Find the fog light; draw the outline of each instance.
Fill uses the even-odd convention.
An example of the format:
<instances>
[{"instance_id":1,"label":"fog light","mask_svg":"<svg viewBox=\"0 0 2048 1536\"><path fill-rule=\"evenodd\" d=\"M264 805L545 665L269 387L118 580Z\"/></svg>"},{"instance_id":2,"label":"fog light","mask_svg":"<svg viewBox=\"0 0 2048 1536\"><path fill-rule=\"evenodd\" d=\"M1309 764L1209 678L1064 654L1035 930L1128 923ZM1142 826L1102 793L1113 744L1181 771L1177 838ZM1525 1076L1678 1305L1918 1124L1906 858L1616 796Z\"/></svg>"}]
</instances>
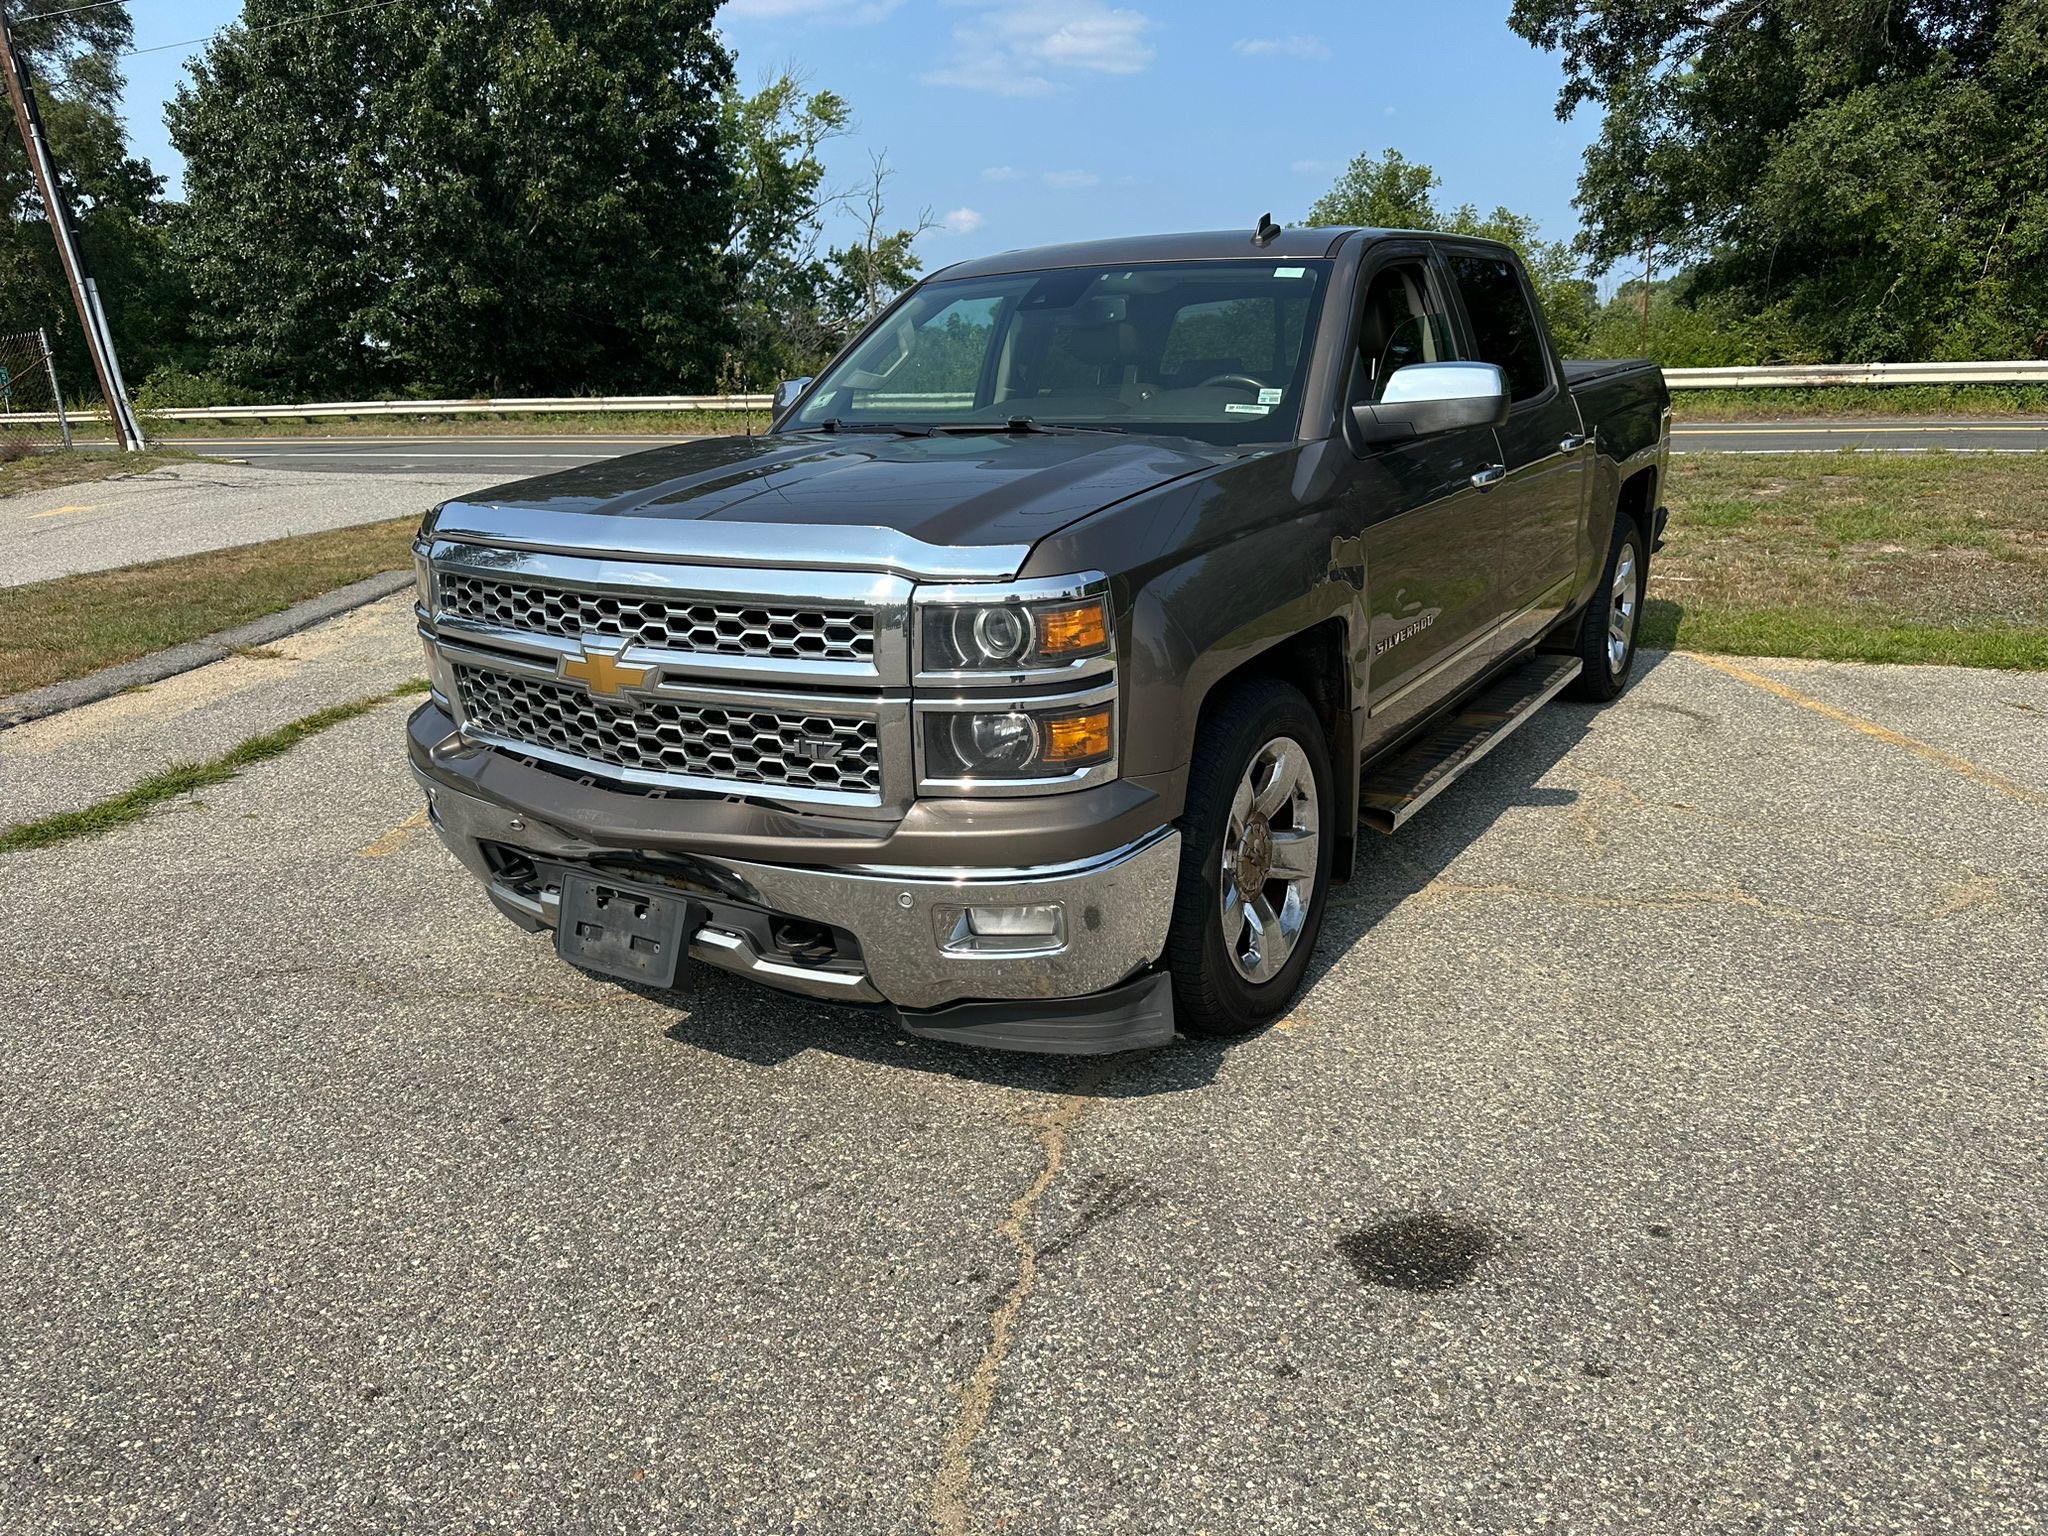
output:
<instances>
[{"instance_id":1,"label":"fog light","mask_svg":"<svg viewBox=\"0 0 2048 1536\"><path fill-rule=\"evenodd\" d=\"M942 951L961 954L1048 953L1066 947L1066 922L1062 903L1024 905L938 906L933 909L935 930Z\"/></svg>"}]
</instances>

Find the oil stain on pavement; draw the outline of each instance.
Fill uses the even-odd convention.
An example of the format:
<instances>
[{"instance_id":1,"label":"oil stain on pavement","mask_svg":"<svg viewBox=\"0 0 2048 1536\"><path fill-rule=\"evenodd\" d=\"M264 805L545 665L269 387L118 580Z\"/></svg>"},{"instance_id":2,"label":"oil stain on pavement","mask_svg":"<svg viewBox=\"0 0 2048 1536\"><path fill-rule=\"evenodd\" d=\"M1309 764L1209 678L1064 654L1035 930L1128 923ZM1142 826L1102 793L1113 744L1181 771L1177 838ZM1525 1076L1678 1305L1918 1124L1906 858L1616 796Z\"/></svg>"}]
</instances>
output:
<instances>
[{"instance_id":1,"label":"oil stain on pavement","mask_svg":"<svg viewBox=\"0 0 2048 1536\"><path fill-rule=\"evenodd\" d=\"M1492 1231L1482 1224L1432 1212L1395 1214L1338 1239L1337 1249L1367 1283L1410 1292L1433 1293L1456 1289L1471 1280L1480 1265L1498 1251L1499 1243Z\"/></svg>"}]
</instances>

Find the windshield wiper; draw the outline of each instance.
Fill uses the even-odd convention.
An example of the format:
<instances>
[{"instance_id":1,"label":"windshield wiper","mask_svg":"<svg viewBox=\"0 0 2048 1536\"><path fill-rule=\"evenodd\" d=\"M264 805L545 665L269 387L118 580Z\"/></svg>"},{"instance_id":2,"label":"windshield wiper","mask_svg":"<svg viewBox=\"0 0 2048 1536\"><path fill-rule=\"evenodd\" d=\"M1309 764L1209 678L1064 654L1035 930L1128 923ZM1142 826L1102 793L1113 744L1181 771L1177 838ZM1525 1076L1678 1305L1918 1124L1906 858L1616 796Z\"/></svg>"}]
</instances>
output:
<instances>
[{"instance_id":1,"label":"windshield wiper","mask_svg":"<svg viewBox=\"0 0 2048 1536\"><path fill-rule=\"evenodd\" d=\"M926 437L932 435L932 428L900 424L861 422L849 422L833 416L817 424L812 430L834 433L870 433L917 437Z\"/></svg>"},{"instance_id":2,"label":"windshield wiper","mask_svg":"<svg viewBox=\"0 0 2048 1536\"><path fill-rule=\"evenodd\" d=\"M1062 435L1072 433L1102 433L1125 434L1126 428L1107 425L1047 424L1028 416L1015 416L1002 423L950 423L937 426L934 431L947 435L988 434L997 433Z\"/></svg>"}]
</instances>

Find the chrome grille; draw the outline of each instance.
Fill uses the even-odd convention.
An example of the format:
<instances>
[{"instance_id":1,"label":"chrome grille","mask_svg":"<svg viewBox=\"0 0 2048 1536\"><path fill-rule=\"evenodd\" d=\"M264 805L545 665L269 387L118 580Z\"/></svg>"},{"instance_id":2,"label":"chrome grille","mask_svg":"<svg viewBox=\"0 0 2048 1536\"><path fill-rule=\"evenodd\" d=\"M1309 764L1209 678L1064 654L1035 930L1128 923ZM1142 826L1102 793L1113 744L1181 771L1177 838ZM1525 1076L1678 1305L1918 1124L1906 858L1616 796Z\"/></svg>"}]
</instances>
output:
<instances>
[{"instance_id":1,"label":"chrome grille","mask_svg":"<svg viewBox=\"0 0 2048 1536\"><path fill-rule=\"evenodd\" d=\"M602 702L574 687L458 664L453 671L469 729L592 764L660 776L876 796L881 784L879 735L873 719L808 711L749 709L664 701Z\"/></svg>"},{"instance_id":2,"label":"chrome grille","mask_svg":"<svg viewBox=\"0 0 2048 1536\"><path fill-rule=\"evenodd\" d=\"M789 660L872 662L875 651L874 613L862 610L747 604L729 599L665 598L594 593L522 582L494 580L443 570L437 578L441 614L503 629L575 639L588 635L615 637L652 647L710 655Z\"/></svg>"}]
</instances>

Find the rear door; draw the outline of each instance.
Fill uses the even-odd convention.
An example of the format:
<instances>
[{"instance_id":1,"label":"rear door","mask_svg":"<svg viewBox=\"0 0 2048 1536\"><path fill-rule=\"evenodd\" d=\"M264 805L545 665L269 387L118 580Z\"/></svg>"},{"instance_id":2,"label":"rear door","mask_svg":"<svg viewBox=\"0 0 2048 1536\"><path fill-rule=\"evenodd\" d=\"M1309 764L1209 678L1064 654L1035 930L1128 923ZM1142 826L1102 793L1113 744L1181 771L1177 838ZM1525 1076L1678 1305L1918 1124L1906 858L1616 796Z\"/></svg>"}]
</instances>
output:
<instances>
[{"instance_id":1,"label":"rear door","mask_svg":"<svg viewBox=\"0 0 2048 1536\"><path fill-rule=\"evenodd\" d=\"M1577 404L1565 387L1520 264L1496 250L1447 244L1442 252L1464 315L1466 344L1478 360L1498 364L1507 376L1513 403L1509 419L1497 432L1505 478L1490 491L1489 521L1500 530L1500 614L1505 620L1495 652L1520 645L1538 634L1560 615L1573 594L1579 561L1586 474L1593 448L1582 434Z\"/></svg>"},{"instance_id":2,"label":"rear door","mask_svg":"<svg viewBox=\"0 0 2048 1536\"><path fill-rule=\"evenodd\" d=\"M1493 653L1485 638L1500 611L1497 587L1500 530L1488 522L1489 503L1473 479L1499 461L1494 432L1481 428L1359 450L1359 462L1344 494L1348 516L1356 520L1365 555L1371 726L1362 745L1366 749L1469 684ZM1424 242L1401 242L1377 250L1363 275L1347 406L1378 400L1394 370L1412 363L1456 360L1461 357L1442 271Z\"/></svg>"}]
</instances>

